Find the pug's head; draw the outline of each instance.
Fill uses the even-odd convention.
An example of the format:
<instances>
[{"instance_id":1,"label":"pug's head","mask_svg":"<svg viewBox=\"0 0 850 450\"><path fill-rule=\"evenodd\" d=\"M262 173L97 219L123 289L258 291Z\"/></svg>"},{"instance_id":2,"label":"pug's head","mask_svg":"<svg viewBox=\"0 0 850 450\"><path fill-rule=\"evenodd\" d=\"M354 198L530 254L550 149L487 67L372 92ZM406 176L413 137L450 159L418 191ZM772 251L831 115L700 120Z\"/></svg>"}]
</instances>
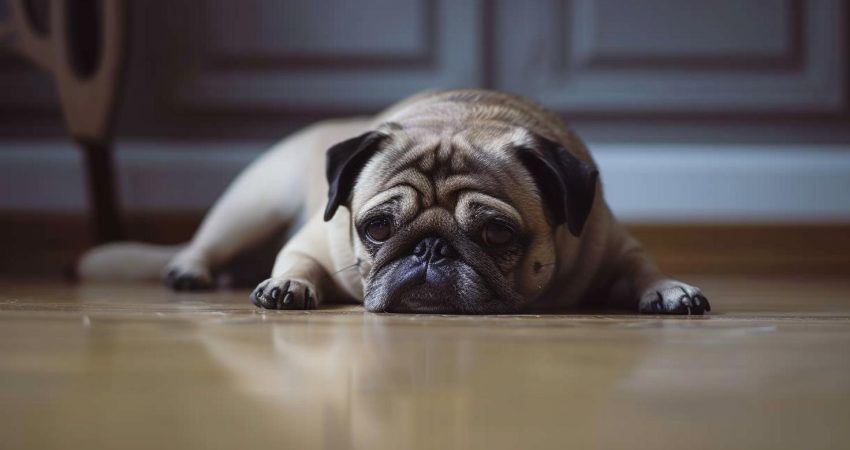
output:
<instances>
[{"instance_id":1,"label":"pug's head","mask_svg":"<svg viewBox=\"0 0 850 450\"><path fill-rule=\"evenodd\" d=\"M365 307L368 311L487 314L515 312L538 296L549 283L556 268L556 231L563 225L575 236L580 235L593 204L598 172L557 143L522 128L493 124L449 128L425 124L405 125L388 123L372 131L338 144L327 151L328 202L324 218L329 221L342 205L351 210L352 238L363 278Z\"/></svg>"}]
</instances>

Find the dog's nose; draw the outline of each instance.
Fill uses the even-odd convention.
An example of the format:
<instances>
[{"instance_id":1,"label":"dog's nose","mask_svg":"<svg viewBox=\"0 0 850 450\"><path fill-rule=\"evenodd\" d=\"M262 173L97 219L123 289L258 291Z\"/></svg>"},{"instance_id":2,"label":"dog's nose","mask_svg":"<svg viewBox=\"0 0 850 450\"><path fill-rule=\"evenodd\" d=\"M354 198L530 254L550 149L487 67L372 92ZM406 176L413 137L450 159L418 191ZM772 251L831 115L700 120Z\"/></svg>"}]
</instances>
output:
<instances>
[{"instance_id":1,"label":"dog's nose","mask_svg":"<svg viewBox=\"0 0 850 450\"><path fill-rule=\"evenodd\" d=\"M413 255L420 259L422 262L435 263L448 259L456 258L456 252L446 240L440 237L426 237L416 245L413 251Z\"/></svg>"}]
</instances>

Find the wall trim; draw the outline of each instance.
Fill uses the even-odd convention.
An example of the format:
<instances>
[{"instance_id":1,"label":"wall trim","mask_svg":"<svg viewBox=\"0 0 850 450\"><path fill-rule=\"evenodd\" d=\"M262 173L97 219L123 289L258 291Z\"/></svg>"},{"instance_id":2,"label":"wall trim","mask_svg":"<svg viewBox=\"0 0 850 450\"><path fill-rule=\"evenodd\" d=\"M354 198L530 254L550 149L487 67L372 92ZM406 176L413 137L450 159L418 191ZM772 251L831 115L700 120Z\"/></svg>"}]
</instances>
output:
<instances>
[{"instance_id":1,"label":"wall trim","mask_svg":"<svg viewBox=\"0 0 850 450\"><path fill-rule=\"evenodd\" d=\"M850 145L788 146L760 145L629 144L590 143L601 169L606 195L616 214L625 221L636 223L753 223L850 222ZM127 212L160 212L203 211L213 202L237 173L273 142L267 141L190 141L128 140L117 143L117 156L122 204ZM58 140L0 140L0 212L82 213L87 208L79 152L72 144Z\"/></svg>"},{"instance_id":2,"label":"wall trim","mask_svg":"<svg viewBox=\"0 0 850 450\"><path fill-rule=\"evenodd\" d=\"M669 274L680 276L691 274L718 274L792 276L850 276L850 224L780 224L772 223L750 224L705 224L633 223L626 226L645 246L662 269ZM92 245L92 230L86 215L79 213L9 213L0 211L0 245L4 257L0 259L0 277L38 277L57 278L71 274L74 261ZM202 213L157 213L127 213L124 222L127 240L167 244L187 242L195 232L202 218Z\"/></svg>"}]
</instances>

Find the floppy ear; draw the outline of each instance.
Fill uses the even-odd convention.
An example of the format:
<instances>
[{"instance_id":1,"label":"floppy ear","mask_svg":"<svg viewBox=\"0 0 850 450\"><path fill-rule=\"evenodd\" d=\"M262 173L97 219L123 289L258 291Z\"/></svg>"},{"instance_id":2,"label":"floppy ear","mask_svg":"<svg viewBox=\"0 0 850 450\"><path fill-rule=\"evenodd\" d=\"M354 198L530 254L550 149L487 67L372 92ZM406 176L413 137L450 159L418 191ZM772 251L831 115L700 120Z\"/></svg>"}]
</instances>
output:
<instances>
[{"instance_id":1,"label":"floppy ear","mask_svg":"<svg viewBox=\"0 0 850 450\"><path fill-rule=\"evenodd\" d=\"M326 174L329 187L327 204L324 214L324 220L329 221L334 215L339 206L350 201L351 193L357 177L367 162L379 149L379 143L388 136L377 131L372 131L342 142L331 147L326 153Z\"/></svg>"},{"instance_id":2,"label":"floppy ear","mask_svg":"<svg viewBox=\"0 0 850 450\"><path fill-rule=\"evenodd\" d=\"M549 208L550 216L556 226L566 222L569 230L575 236L579 237L593 205L598 175L598 170L574 156L559 144L545 138L537 136L538 148L519 147L518 157L534 179L540 191L544 205Z\"/></svg>"}]
</instances>

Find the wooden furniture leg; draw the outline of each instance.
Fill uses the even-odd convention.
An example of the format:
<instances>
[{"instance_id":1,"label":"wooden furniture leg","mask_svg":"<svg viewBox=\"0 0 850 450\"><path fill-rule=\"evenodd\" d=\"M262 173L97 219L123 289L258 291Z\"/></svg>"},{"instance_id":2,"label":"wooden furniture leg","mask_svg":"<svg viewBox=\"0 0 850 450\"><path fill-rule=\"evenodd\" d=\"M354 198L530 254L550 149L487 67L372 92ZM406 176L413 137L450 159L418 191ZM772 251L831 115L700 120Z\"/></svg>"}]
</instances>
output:
<instances>
[{"instance_id":1,"label":"wooden furniture leg","mask_svg":"<svg viewBox=\"0 0 850 450\"><path fill-rule=\"evenodd\" d=\"M10 16L4 23L0 23L0 43L28 59L53 77L57 87L68 132L82 148L91 204L95 238L99 243L122 238L122 231L112 159L112 129L119 90L122 83L126 56L127 0L49 0L49 33L36 26L33 11L25 0L8 0Z\"/></svg>"}]
</instances>

